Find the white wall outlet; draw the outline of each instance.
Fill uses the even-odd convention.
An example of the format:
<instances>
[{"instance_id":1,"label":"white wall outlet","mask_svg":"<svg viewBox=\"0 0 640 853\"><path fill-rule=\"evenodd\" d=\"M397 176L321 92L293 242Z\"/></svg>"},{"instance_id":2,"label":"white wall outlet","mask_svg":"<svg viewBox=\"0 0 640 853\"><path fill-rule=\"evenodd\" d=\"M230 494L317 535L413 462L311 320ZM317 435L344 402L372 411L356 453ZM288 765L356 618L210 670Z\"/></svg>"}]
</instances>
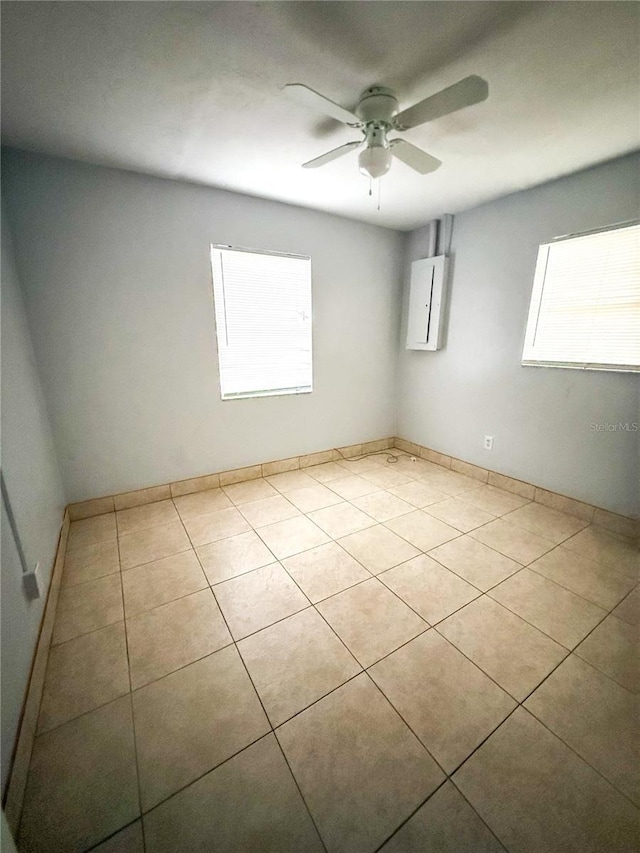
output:
<instances>
[{"instance_id":1,"label":"white wall outlet","mask_svg":"<svg viewBox=\"0 0 640 853\"><path fill-rule=\"evenodd\" d=\"M487 450L491 451L493 448L494 437L492 436L485 436L484 439L484 449Z\"/></svg>"},{"instance_id":2,"label":"white wall outlet","mask_svg":"<svg viewBox=\"0 0 640 853\"><path fill-rule=\"evenodd\" d=\"M33 600L41 597L40 583L38 574L39 566L38 562L33 570L34 571L27 572L23 574L23 586L28 599Z\"/></svg>"}]
</instances>

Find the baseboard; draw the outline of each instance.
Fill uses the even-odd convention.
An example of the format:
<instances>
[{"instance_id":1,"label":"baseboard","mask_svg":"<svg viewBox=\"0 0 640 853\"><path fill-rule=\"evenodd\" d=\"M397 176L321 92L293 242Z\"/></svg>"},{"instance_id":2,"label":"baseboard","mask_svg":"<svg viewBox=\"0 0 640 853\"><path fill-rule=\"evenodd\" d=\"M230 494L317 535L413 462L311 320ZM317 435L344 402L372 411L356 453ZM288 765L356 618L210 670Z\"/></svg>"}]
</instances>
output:
<instances>
[{"instance_id":1,"label":"baseboard","mask_svg":"<svg viewBox=\"0 0 640 853\"><path fill-rule=\"evenodd\" d=\"M61 581L70 523L70 514L65 511L49 586L46 603L44 608L16 742L3 808L12 836L17 836L29 768L35 737L48 660Z\"/></svg>"},{"instance_id":2,"label":"baseboard","mask_svg":"<svg viewBox=\"0 0 640 853\"><path fill-rule=\"evenodd\" d=\"M72 521L155 502L192 493L295 470L345 458L351 458L392 448L396 439L392 437L347 446L320 451L309 454L261 463L241 468L206 474L198 477L150 487L119 494L101 497L71 504L67 508Z\"/></svg>"},{"instance_id":3,"label":"baseboard","mask_svg":"<svg viewBox=\"0 0 640 853\"><path fill-rule=\"evenodd\" d=\"M629 518L527 482L487 469L400 438L396 438L394 444L397 448L413 455L483 482L529 499L551 508L590 522L611 532L635 539L640 538L640 523L637 519Z\"/></svg>"}]
</instances>

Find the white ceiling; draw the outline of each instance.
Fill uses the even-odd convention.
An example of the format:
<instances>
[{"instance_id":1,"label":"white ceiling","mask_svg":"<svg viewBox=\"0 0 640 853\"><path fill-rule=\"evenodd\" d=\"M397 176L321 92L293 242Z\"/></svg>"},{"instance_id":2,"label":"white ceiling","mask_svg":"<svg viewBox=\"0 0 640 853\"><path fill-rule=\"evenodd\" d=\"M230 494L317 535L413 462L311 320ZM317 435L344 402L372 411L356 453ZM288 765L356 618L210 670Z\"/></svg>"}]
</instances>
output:
<instances>
[{"instance_id":1,"label":"white ceiling","mask_svg":"<svg viewBox=\"0 0 640 853\"><path fill-rule=\"evenodd\" d=\"M315 208L394 228L411 229L432 219L638 149L640 142L640 78L638 64L640 5L631 2L416 2L2 2L2 98L3 142L18 147L190 181ZM405 133L406 137L443 161L436 173L420 177L397 160L381 183L381 210L352 153L318 170L302 170L299 164L358 136L357 132L313 113L286 98L281 91L286 82L303 82L352 110L363 88L376 83L394 87L403 108L471 74L483 75L491 88L488 101Z\"/></svg>"}]
</instances>

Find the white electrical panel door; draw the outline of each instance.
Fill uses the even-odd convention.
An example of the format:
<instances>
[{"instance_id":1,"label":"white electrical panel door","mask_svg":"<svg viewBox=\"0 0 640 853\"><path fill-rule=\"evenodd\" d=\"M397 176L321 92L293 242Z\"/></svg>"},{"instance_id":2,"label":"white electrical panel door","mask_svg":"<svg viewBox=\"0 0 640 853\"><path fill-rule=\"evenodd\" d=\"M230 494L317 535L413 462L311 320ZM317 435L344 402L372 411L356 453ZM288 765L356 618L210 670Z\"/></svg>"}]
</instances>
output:
<instances>
[{"instance_id":1,"label":"white electrical panel door","mask_svg":"<svg viewBox=\"0 0 640 853\"><path fill-rule=\"evenodd\" d=\"M419 260L412 262L406 349L434 351L440 347L442 338L441 332L444 307L446 272L446 256L439 256Z\"/></svg>"}]
</instances>

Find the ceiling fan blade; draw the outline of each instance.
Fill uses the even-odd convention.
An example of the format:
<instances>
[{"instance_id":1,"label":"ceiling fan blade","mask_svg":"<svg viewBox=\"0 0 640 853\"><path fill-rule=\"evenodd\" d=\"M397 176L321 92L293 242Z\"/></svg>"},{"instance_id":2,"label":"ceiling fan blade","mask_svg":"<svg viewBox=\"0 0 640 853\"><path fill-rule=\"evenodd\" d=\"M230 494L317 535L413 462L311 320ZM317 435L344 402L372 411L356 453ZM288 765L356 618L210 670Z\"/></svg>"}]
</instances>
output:
<instances>
[{"instance_id":1,"label":"ceiling fan blade","mask_svg":"<svg viewBox=\"0 0 640 853\"><path fill-rule=\"evenodd\" d=\"M434 95L427 98L407 109L402 111L395 116L395 127L400 130L405 130L449 114L468 106L484 101L488 96L488 84L482 77L471 75Z\"/></svg>"},{"instance_id":2,"label":"ceiling fan blade","mask_svg":"<svg viewBox=\"0 0 640 853\"><path fill-rule=\"evenodd\" d=\"M421 174L427 174L437 169L442 163L437 158L433 157L419 148L405 140L400 139L390 140L391 153L411 168Z\"/></svg>"},{"instance_id":3,"label":"ceiling fan blade","mask_svg":"<svg viewBox=\"0 0 640 853\"><path fill-rule=\"evenodd\" d=\"M342 156L351 150L358 147L362 144L360 141L353 141L345 144L326 153L303 164L303 168L316 168Z\"/></svg>"},{"instance_id":4,"label":"ceiling fan blade","mask_svg":"<svg viewBox=\"0 0 640 853\"><path fill-rule=\"evenodd\" d=\"M349 111L308 87L302 84L286 84L284 90L287 94L303 105L315 110L326 114L339 121L348 125L360 125L361 121L355 114Z\"/></svg>"}]
</instances>

